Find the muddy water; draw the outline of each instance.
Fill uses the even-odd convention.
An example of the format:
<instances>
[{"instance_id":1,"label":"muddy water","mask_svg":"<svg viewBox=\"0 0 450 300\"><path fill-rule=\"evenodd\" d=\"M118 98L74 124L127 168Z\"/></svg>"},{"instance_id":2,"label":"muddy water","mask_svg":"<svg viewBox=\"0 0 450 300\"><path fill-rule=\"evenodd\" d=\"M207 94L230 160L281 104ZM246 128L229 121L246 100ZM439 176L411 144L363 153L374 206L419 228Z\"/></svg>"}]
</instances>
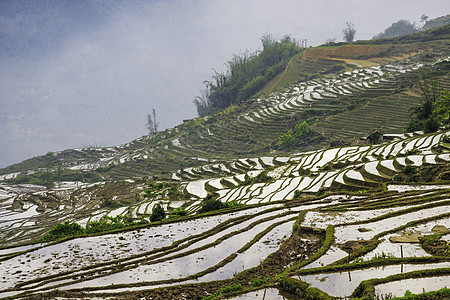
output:
<instances>
[{"instance_id":1,"label":"muddy water","mask_svg":"<svg viewBox=\"0 0 450 300\"><path fill-rule=\"evenodd\" d=\"M347 256L348 256L347 252L346 252L342 250L336 246L331 246L329 250L322 256L318 259L309 264L304 267L305 269L314 268L325 266L326 266L334 262Z\"/></svg>"},{"instance_id":2,"label":"muddy water","mask_svg":"<svg viewBox=\"0 0 450 300\"><path fill-rule=\"evenodd\" d=\"M420 270L439 268L446 268L450 267L450 262L442 262L444 263L422 264L409 264L388 266L364 269L347 272L347 271L335 273L319 274L313 275L299 276L300 279L325 292L332 296L343 297L351 295L355 289L362 281L374 278L383 278L394 274L410 272Z\"/></svg>"},{"instance_id":3,"label":"muddy water","mask_svg":"<svg viewBox=\"0 0 450 300\"><path fill-rule=\"evenodd\" d=\"M431 256L417 243L391 243L388 239L392 236L397 236L405 234L411 234L428 235L433 234L432 228L437 225L443 225L450 229L450 218L442 218L444 219L434 220L423 224L419 224L396 233L387 235L383 237L383 241L372 251L363 256L363 260L369 260L377 256L387 255L391 257L401 257L403 251L403 257L422 257Z\"/></svg>"},{"instance_id":4,"label":"muddy water","mask_svg":"<svg viewBox=\"0 0 450 300\"><path fill-rule=\"evenodd\" d=\"M388 185L387 188L388 191L407 192L405 191L423 191L427 190L446 189L450 189L450 185Z\"/></svg>"},{"instance_id":5,"label":"muddy water","mask_svg":"<svg viewBox=\"0 0 450 300\"><path fill-rule=\"evenodd\" d=\"M167 246L178 240L209 230L223 221L243 215L254 214L275 205L270 205L266 207L261 207L223 215L215 216L178 223L170 224L122 233L75 239L59 244L47 246L13 258L6 261L0 262L0 289L5 289L13 286L20 280L29 280L35 278L63 272L102 262L130 256L131 255L146 252L160 247Z\"/></svg>"},{"instance_id":6,"label":"muddy water","mask_svg":"<svg viewBox=\"0 0 450 300\"><path fill-rule=\"evenodd\" d=\"M237 296L225 299L232 300L253 300L257 299L276 300L290 300L299 299L294 296L284 293L279 290L275 288L266 288L268 289L263 289L256 291L251 292Z\"/></svg>"},{"instance_id":7,"label":"muddy water","mask_svg":"<svg viewBox=\"0 0 450 300\"><path fill-rule=\"evenodd\" d=\"M383 237L383 241L372 251L361 257L365 261L367 261L377 257L383 257L383 256L400 258L402 257L426 257L431 255L426 252L418 243L393 243L389 241L389 237L393 236L397 236L400 234L390 234Z\"/></svg>"},{"instance_id":8,"label":"muddy water","mask_svg":"<svg viewBox=\"0 0 450 300\"><path fill-rule=\"evenodd\" d=\"M450 208L450 206L446 205L444 206L436 207L427 209L423 209L419 211L413 212L366 224L358 225L354 225L342 226L336 227L335 232L336 242L343 243L349 240L358 240L363 239L367 240L371 238L375 235L384 231L390 230L403 225L407 223L412 221L430 217L448 212ZM362 227L363 227L369 230L366 232L361 232L357 230Z\"/></svg>"},{"instance_id":9,"label":"muddy water","mask_svg":"<svg viewBox=\"0 0 450 300\"><path fill-rule=\"evenodd\" d=\"M375 292L379 297L389 294L393 296L400 297L404 295L407 290L414 294L418 294L426 292L435 291L444 288L450 288L450 276L446 275L448 276L430 277L413 279L409 279L391 282L375 286Z\"/></svg>"},{"instance_id":10,"label":"muddy water","mask_svg":"<svg viewBox=\"0 0 450 300\"><path fill-rule=\"evenodd\" d=\"M0 250L0 256L8 255L8 254L25 251L28 250L41 247L47 244L45 243L40 243L38 244L28 245L16 247L4 249Z\"/></svg>"},{"instance_id":11,"label":"muddy water","mask_svg":"<svg viewBox=\"0 0 450 300\"><path fill-rule=\"evenodd\" d=\"M286 240L291 234L294 221L290 221L276 227L259 241L254 244L246 251L239 254L234 260L218 270L199 279L201 281L209 281L226 279L234 277L233 275L247 269L257 266L270 254L277 251L282 241Z\"/></svg>"},{"instance_id":12,"label":"muddy water","mask_svg":"<svg viewBox=\"0 0 450 300\"><path fill-rule=\"evenodd\" d=\"M147 265L141 265L133 269L76 284L67 286L61 289L69 289L93 286L106 286L112 284L124 284L135 283L145 281L152 281L174 279L186 277L195 274L215 265L231 254L234 253L252 239L255 235L274 223L291 218L292 215L280 218L257 225L251 229L242 233L237 234L223 242L213 247L188 255L178 258L172 259L159 263Z\"/></svg>"},{"instance_id":13,"label":"muddy water","mask_svg":"<svg viewBox=\"0 0 450 300\"><path fill-rule=\"evenodd\" d=\"M378 217L385 214L407 208L408 207L392 207L394 208L389 208L373 210L357 211L335 212L324 212L312 211L308 212L301 226L312 227L325 228L329 225L335 225L349 223L351 222L368 220L372 218ZM365 227L362 224L361 227Z\"/></svg>"}]
</instances>

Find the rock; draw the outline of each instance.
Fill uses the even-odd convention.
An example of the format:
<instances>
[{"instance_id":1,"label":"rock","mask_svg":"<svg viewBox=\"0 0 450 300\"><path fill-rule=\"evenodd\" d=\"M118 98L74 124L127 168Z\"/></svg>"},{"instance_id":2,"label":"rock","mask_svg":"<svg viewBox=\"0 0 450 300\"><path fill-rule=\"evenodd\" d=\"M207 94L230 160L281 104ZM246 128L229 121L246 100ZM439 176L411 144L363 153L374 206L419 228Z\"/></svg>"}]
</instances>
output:
<instances>
[{"instance_id":1,"label":"rock","mask_svg":"<svg viewBox=\"0 0 450 300\"><path fill-rule=\"evenodd\" d=\"M365 228L358 228L357 230L360 232L367 232L371 231L371 229Z\"/></svg>"},{"instance_id":2,"label":"rock","mask_svg":"<svg viewBox=\"0 0 450 300\"><path fill-rule=\"evenodd\" d=\"M349 253L353 253L352 252L361 248L370 243L370 241L364 240L354 240L352 241L348 241L341 245L341 249Z\"/></svg>"},{"instance_id":3,"label":"rock","mask_svg":"<svg viewBox=\"0 0 450 300\"><path fill-rule=\"evenodd\" d=\"M417 234L403 234L405 235L397 236L391 236L389 239L391 243L420 243L419 238L422 237L421 235Z\"/></svg>"},{"instance_id":4,"label":"rock","mask_svg":"<svg viewBox=\"0 0 450 300\"><path fill-rule=\"evenodd\" d=\"M449 231L447 227L442 225L436 225L432 228L432 232L434 233L443 234L448 233L448 231Z\"/></svg>"}]
</instances>

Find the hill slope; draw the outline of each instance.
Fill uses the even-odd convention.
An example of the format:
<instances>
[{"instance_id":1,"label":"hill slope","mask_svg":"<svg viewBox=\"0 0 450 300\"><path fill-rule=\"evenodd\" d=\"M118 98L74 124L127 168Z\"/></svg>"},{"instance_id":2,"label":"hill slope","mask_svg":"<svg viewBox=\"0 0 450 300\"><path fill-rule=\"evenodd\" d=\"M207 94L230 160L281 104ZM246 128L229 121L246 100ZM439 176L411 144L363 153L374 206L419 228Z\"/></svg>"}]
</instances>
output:
<instances>
[{"instance_id":1,"label":"hill slope","mask_svg":"<svg viewBox=\"0 0 450 300\"><path fill-rule=\"evenodd\" d=\"M422 72L438 69L443 88L449 88L448 67L448 26L381 44L354 43L306 49L291 60L286 70L271 82L252 100L237 106L232 106L211 116L188 121L174 128L115 147L72 149L33 158L1 170L0 185L0 286L0 298L22 296L31 298L72 297L175 299L230 296L262 288L274 295L292 293L300 297L383 297L391 291L389 286L399 281L410 290L419 285L440 289L450 274L448 248L445 238L449 228L450 130L425 135L418 133L402 134L409 117L409 110L421 102L417 79ZM280 143L299 128L310 133L288 147L280 147ZM421 284L407 283L406 278L416 278ZM342 281L338 288L332 280ZM448 296L448 290L438 292Z\"/></svg>"}]
</instances>

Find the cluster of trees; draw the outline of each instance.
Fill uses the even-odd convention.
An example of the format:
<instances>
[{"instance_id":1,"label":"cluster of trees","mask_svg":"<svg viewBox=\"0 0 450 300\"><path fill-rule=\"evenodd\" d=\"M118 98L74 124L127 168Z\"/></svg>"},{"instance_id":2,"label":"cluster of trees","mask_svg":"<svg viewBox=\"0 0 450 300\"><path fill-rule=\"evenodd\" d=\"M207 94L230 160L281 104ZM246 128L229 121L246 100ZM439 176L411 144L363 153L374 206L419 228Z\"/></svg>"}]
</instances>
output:
<instances>
[{"instance_id":1,"label":"cluster of trees","mask_svg":"<svg viewBox=\"0 0 450 300\"><path fill-rule=\"evenodd\" d=\"M221 201L217 199L217 197L211 194L209 194L202 203L202 205L198 213L204 213L216 210L233 207L241 205L235 201L225 202L221 202Z\"/></svg>"},{"instance_id":2,"label":"cluster of trees","mask_svg":"<svg viewBox=\"0 0 450 300\"><path fill-rule=\"evenodd\" d=\"M304 122L296 124L293 129L289 129L287 133L282 135L275 143L274 146L275 149L286 150L291 148L297 145L303 141L308 141L308 143L313 143L322 139L323 137L321 134L311 129L306 121L302 121Z\"/></svg>"},{"instance_id":3,"label":"cluster of trees","mask_svg":"<svg viewBox=\"0 0 450 300\"><path fill-rule=\"evenodd\" d=\"M352 42L354 39L356 34L356 30L353 23L351 22L346 22L346 26L342 31L343 37L346 42Z\"/></svg>"},{"instance_id":4,"label":"cluster of trees","mask_svg":"<svg viewBox=\"0 0 450 300\"><path fill-rule=\"evenodd\" d=\"M85 229L77 223L66 221L63 223L59 223L49 231L43 239L46 240L54 240L64 238L64 237L81 236L85 234L89 234L102 232L109 231L126 227L130 226L135 224L131 218L120 216L115 217L107 217L106 220L94 221L88 222Z\"/></svg>"},{"instance_id":5,"label":"cluster of trees","mask_svg":"<svg viewBox=\"0 0 450 300\"><path fill-rule=\"evenodd\" d=\"M68 221L61 223L59 223L55 226L44 236L43 240L49 241L51 240L55 240L67 237L73 237L96 233L105 232L130 227L136 225L149 223L144 219L138 220L137 222L131 217L119 215L115 217L106 217L98 221L91 221L87 223L86 228L84 228L77 223ZM166 218L166 212L160 203L157 203L153 208L152 213L149 218L151 222L155 222L163 220ZM174 218L186 215L186 211L182 209L178 209L171 213L171 218Z\"/></svg>"},{"instance_id":6,"label":"cluster of trees","mask_svg":"<svg viewBox=\"0 0 450 300\"><path fill-rule=\"evenodd\" d=\"M96 182L104 180L100 175L91 172L79 171L65 170L59 166L56 171L49 169L45 169L44 171L31 174L27 175L20 175L14 178L6 179L5 182L11 184L30 184L41 185L50 188L54 187L55 182L62 181L71 181L92 182Z\"/></svg>"},{"instance_id":7,"label":"cluster of trees","mask_svg":"<svg viewBox=\"0 0 450 300\"><path fill-rule=\"evenodd\" d=\"M151 135L155 135L158 132L159 122L157 122L156 117L156 110L154 109L152 109L152 115L150 114L147 115L147 122L146 126L149 131L150 136Z\"/></svg>"},{"instance_id":8,"label":"cluster of trees","mask_svg":"<svg viewBox=\"0 0 450 300\"><path fill-rule=\"evenodd\" d=\"M373 39L392 38L406 35L415 33L417 29L416 30L416 25L414 22L412 23L406 20L399 20L391 25L391 26L385 29L384 32L380 33L377 35L373 37Z\"/></svg>"},{"instance_id":9,"label":"cluster of trees","mask_svg":"<svg viewBox=\"0 0 450 300\"><path fill-rule=\"evenodd\" d=\"M423 79L419 81L419 85L423 99L420 105L412 110L411 119L406 128L407 132L417 131L421 130L427 133L435 132L440 128L450 128L450 92L447 90L441 90L439 80L435 76L427 79Z\"/></svg>"},{"instance_id":10,"label":"cluster of trees","mask_svg":"<svg viewBox=\"0 0 450 300\"><path fill-rule=\"evenodd\" d=\"M215 72L211 81L205 81L206 88L193 101L196 106L198 114L201 117L212 114L231 105L241 103L247 100L257 92L276 75L283 71L291 58L301 50L301 48L296 41L288 36L278 39L267 33L261 39L263 50L254 52L246 51L239 55L233 55L232 59L226 63L227 70L221 73Z\"/></svg>"}]
</instances>

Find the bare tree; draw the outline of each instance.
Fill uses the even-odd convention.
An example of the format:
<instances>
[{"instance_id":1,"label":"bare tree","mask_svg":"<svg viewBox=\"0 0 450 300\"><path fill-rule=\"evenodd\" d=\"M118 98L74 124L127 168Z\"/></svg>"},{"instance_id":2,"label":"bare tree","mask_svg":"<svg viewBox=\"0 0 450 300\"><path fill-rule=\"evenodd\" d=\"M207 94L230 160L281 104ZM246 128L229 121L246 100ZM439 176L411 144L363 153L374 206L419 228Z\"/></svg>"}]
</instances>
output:
<instances>
[{"instance_id":1,"label":"bare tree","mask_svg":"<svg viewBox=\"0 0 450 300\"><path fill-rule=\"evenodd\" d=\"M157 133L158 132L159 122L157 122L156 115L156 111L157 110L153 109L153 119L154 129L154 133Z\"/></svg>"},{"instance_id":2,"label":"bare tree","mask_svg":"<svg viewBox=\"0 0 450 300\"><path fill-rule=\"evenodd\" d=\"M328 38L325 40L325 44L329 44L334 43L336 42L336 38Z\"/></svg>"},{"instance_id":3,"label":"bare tree","mask_svg":"<svg viewBox=\"0 0 450 300\"><path fill-rule=\"evenodd\" d=\"M422 15L420 18L422 23L425 24L427 23L429 17L427 15L423 14Z\"/></svg>"},{"instance_id":4,"label":"bare tree","mask_svg":"<svg viewBox=\"0 0 450 300\"><path fill-rule=\"evenodd\" d=\"M342 31L343 37L346 42L352 42L354 39L356 32L356 28L355 30L354 26L352 22L346 22L346 29L345 27Z\"/></svg>"},{"instance_id":5,"label":"bare tree","mask_svg":"<svg viewBox=\"0 0 450 300\"><path fill-rule=\"evenodd\" d=\"M156 120L156 111L154 108L152 111L152 115L150 114L147 115L147 122L146 127L148 128L149 132L149 134L153 135L157 133L159 124Z\"/></svg>"}]
</instances>

